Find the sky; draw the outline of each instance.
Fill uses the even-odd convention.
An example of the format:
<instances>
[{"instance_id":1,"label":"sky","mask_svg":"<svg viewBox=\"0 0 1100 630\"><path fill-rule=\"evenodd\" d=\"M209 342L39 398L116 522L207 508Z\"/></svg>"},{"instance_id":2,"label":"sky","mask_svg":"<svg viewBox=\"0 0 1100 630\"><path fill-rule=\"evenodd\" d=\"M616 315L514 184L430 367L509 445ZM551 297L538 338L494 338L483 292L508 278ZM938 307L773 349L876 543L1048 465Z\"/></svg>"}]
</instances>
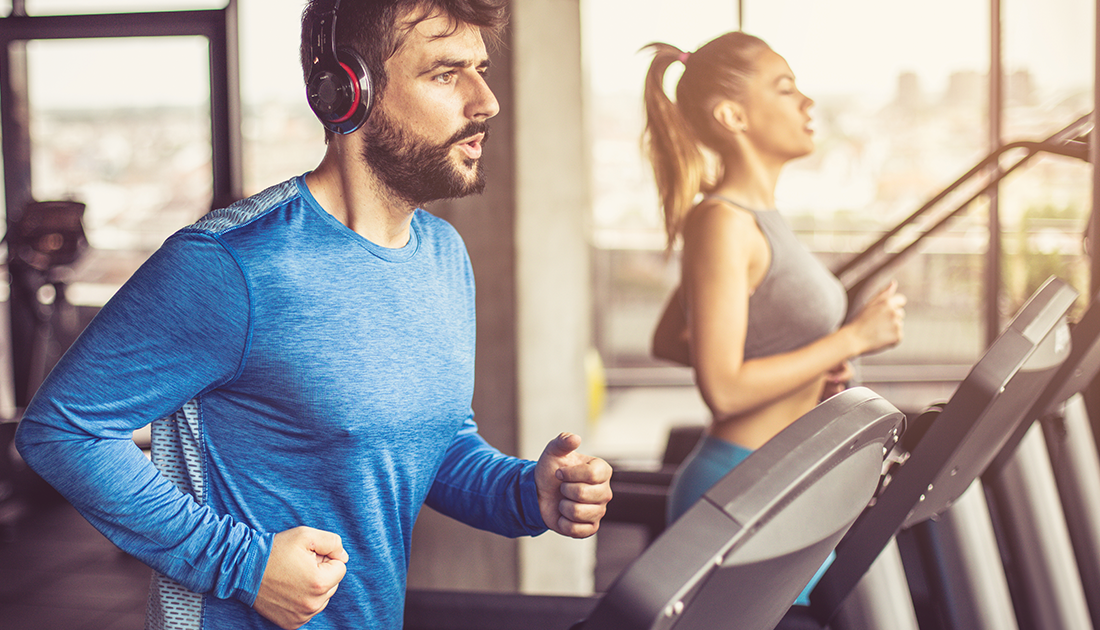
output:
<instances>
[{"instance_id":1,"label":"sky","mask_svg":"<svg viewBox=\"0 0 1100 630\"><path fill-rule=\"evenodd\" d=\"M916 71L927 90L941 90L951 72L961 70L986 71L989 57L989 10L987 0L926 0L916 3L897 0L744 0L744 30L764 38L775 50L786 57L807 94L858 93L872 99L887 99L895 88L899 72ZM161 39L154 43L152 55L148 43L85 40L38 42L31 49L33 99L42 105L113 106L120 102L140 105L207 101L205 44L201 39ZM579 0L585 23L584 44L592 90L597 94L639 90L648 60L638 49L651 41L664 41L691 51L714 36L737 28L737 0ZM1094 0L1002 0L1006 69L1029 68L1037 81L1051 86L1092 85ZM296 48L302 0L239 0L242 93L249 102L300 100L302 88ZM134 11L156 9L215 8L225 0L106 0L95 3L102 10ZM88 5L88 0L26 0L30 13L75 13ZM0 9L10 11L10 0L1 0Z\"/></svg>"}]
</instances>

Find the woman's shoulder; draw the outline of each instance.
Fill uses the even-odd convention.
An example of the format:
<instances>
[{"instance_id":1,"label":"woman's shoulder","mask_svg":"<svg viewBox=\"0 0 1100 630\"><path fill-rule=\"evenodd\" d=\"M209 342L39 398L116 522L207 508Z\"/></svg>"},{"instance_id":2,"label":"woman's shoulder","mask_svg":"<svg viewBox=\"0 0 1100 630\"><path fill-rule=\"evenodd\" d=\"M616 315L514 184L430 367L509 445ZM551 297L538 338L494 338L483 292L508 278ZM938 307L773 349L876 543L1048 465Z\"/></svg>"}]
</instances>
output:
<instances>
[{"instance_id":1,"label":"woman's shoulder","mask_svg":"<svg viewBox=\"0 0 1100 630\"><path fill-rule=\"evenodd\" d=\"M701 201L689 211L684 221L684 239L708 239L730 240L736 243L754 242L761 238L761 232L755 215L750 211L727 202L717 197L708 197Z\"/></svg>"}]
</instances>

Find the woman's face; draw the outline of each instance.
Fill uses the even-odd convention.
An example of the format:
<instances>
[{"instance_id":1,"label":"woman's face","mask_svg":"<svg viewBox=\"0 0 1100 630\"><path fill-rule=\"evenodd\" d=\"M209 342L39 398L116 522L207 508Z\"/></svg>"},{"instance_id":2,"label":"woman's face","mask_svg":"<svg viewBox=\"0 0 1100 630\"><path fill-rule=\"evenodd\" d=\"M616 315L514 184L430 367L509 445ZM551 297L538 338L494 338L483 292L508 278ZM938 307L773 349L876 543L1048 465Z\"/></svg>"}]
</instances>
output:
<instances>
[{"instance_id":1,"label":"woman's face","mask_svg":"<svg viewBox=\"0 0 1100 630\"><path fill-rule=\"evenodd\" d=\"M814 148L813 135L809 110L814 101L802 94L796 87L794 75L784 58L770 49L766 49L758 56L756 72L750 80L743 105L745 113L745 135L761 154L785 161L809 154Z\"/></svg>"}]
</instances>

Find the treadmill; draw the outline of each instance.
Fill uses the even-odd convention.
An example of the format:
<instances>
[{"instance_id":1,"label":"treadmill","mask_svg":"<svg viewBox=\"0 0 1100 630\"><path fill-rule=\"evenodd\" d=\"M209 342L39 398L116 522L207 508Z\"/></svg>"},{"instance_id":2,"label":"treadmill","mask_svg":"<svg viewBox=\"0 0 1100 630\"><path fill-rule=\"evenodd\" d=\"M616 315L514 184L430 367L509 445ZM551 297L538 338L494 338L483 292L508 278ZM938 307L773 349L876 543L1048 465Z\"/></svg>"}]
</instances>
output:
<instances>
[{"instance_id":1,"label":"treadmill","mask_svg":"<svg viewBox=\"0 0 1100 630\"><path fill-rule=\"evenodd\" d=\"M1094 296L1088 309L1071 328L1071 352L1041 396L1037 398L1023 422L982 477L994 515L1013 602L1022 625L1037 627L1089 627L1100 620L1100 457L1081 394L1100 372L1100 295Z\"/></svg>"},{"instance_id":2,"label":"treadmill","mask_svg":"<svg viewBox=\"0 0 1100 630\"><path fill-rule=\"evenodd\" d=\"M972 497L982 501L980 513L989 518L976 480L1026 420L1035 401L1044 392L1069 354L1071 343L1066 314L1079 294L1066 283L1053 277L1037 290L967 375L948 402L925 413L911 423L895 457L900 463L887 472L888 482L873 504L860 516L836 548L837 557L810 595L810 610L820 625L828 625L858 582L898 532L937 519L940 524L963 521L957 531L981 530L968 521L974 513ZM959 603L990 607L990 616L1013 614L994 542L991 537L955 545L956 552L974 553L991 544L995 567L988 567L989 556L970 562L955 556L954 573L970 571L973 580L959 586L966 592L945 593ZM941 542L951 537L950 532L939 531ZM1014 626L1013 618L999 629Z\"/></svg>"},{"instance_id":3,"label":"treadmill","mask_svg":"<svg viewBox=\"0 0 1100 630\"><path fill-rule=\"evenodd\" d=\"M905 415L867 388L852 388L823 402L781 432L723 478L649 546L617 579L602 597L539 596L411 591L406 602L405 630L506 630L751 629L773 629L858 515L863 511L879 487L885 458L904 431Z\"/></svg>"},{"instance_id":4,"label":"treadmill","mask_svg":"<svg viewBox=\"0 0 1100 630\"><path fill-rule=\"evenodd\" d=\"M409 591L406 602L405 630L735 630L818 628L828 625L862 576L900 529L943 515L981 473L1013 433L1070 350L1065 316L1078 294L1064 282L1053 277L1032 296L943 407L925 414L906 430L905 418L897 409L865 387L852 388L818 405L747 458L665 531L618 578L601 598L427 591ZM811 607L790 606L835 546L836 558L810 596Z\"/></svg>"}]
</instances>

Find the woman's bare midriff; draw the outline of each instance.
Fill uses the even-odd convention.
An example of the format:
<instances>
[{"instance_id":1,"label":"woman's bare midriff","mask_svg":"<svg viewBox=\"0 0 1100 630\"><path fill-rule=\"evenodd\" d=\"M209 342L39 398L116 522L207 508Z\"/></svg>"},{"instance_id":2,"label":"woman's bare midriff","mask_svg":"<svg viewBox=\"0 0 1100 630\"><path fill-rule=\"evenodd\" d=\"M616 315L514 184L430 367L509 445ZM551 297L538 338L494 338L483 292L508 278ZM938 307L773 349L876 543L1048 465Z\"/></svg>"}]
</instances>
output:
<instances>
[{"instance_id":1,"label":"woman's bare midriff","mask_svg":"<svg viewBox=\"0 0 1100 630\"><path fill-rule=\"evenodd\" d=\"M749 413L725 419L721 421L712 421L708 429L709 434L720 439L752 449L757 449L792 423L817 405L824 387L825 377L822 378L778 401Z\"/></svg>"}]
</instances>

